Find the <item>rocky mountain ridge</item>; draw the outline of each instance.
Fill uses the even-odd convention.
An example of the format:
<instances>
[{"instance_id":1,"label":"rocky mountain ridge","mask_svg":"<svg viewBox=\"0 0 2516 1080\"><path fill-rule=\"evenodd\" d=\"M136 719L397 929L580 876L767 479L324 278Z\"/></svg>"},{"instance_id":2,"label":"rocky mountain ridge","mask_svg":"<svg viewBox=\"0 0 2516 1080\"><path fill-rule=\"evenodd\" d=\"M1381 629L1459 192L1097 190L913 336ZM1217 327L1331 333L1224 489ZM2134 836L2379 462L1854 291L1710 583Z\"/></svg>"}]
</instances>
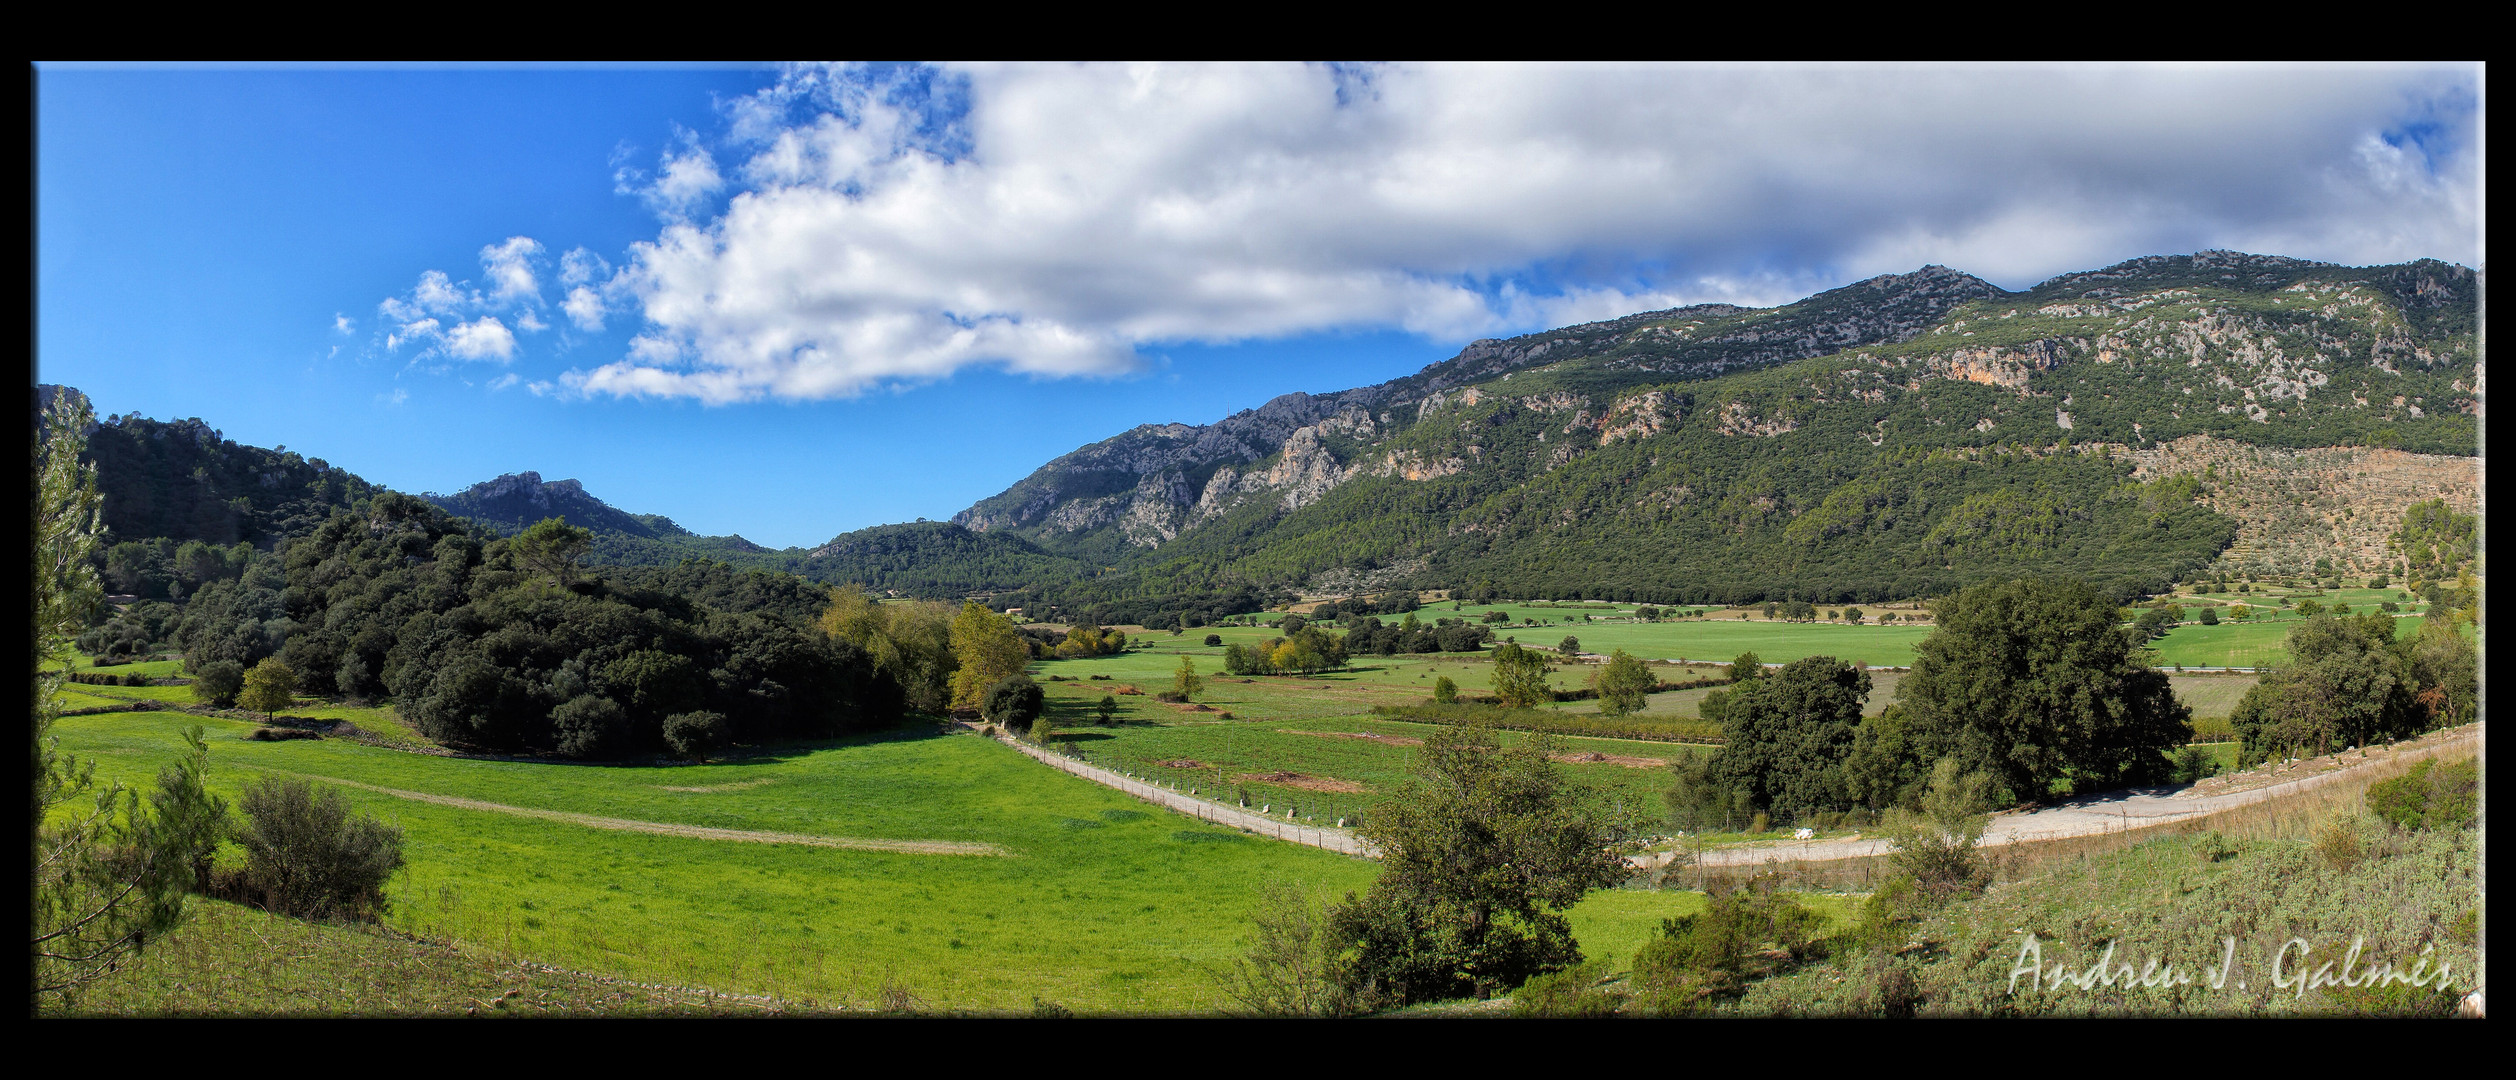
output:
<instances>
[{"instance_id":1,"label":"rocky mountain ridge","mask_svg":"<svg viewBox=\"0 0 2516 1080\"><path fill-rule=\"evenodd\" d=\"M2016 294L1943 266L1872 279L1770 310L1703 304L1470 345L1457 356L1390 383L1325 394L1292 393L1209 425L1146 425L1063 456L952 519L974 531L1011 531L1057 550L1114 562L1133 550L1155 555L1249 507L1272 519L1298 514L1358 480L1420 484L1480 471L1547 473L1619 442L1654 443L1693 423L1729 438L1776 439L1799 431L1825 409L1864 411L1869 429L1857 437L1880 449L1900 424L1959 429L1973 443L2112 441L2133 449L2194 435L2289 448L2359 444L2456 453L2478 415L2477 280L2470 269L2429 261L2371 269L2218 251L2144 258L2058 277ZM1553 417L1504 467L1476 428L1505 422L1504 413ZM1249 518L1231 528L1245 549L1272 527ZM1992 393L1989 399L1924 389L1960 382ZM1803 372L1784 383L1749 376L1782 366ZM1453 520L1452 532L1483 528Z\"/></svg>"}]
</instances>

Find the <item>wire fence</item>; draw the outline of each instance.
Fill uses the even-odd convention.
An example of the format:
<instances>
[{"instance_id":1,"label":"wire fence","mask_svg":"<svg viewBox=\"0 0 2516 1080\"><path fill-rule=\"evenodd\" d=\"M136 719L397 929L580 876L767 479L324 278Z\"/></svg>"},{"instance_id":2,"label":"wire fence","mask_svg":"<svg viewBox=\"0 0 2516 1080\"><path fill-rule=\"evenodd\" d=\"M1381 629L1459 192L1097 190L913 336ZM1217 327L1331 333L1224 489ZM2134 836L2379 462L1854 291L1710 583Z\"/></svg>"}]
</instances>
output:
<instances>
[{"instance_id":1,"label":"wire fence","mask_svg":"<svg viewBox=\"0 0 2516 1080\"><path fill-rule=\"evenodd\" d=\"M1222 805L1152 782L1051 752L1000 733L997 740L1046 765L1200 820L1290 842L1357 857L1376 858L1379 852L1351 830L1312 825L1293 820L1282 820L1242 808Z\"/></svg>"}]
</instances>

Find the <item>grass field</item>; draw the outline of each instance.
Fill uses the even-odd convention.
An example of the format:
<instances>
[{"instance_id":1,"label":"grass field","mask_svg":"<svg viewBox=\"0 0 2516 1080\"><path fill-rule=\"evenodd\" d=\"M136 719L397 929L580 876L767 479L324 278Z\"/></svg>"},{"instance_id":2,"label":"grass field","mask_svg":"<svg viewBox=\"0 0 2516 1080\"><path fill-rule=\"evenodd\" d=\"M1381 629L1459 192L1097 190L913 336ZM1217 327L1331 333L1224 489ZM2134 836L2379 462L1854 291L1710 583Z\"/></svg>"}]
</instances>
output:
<instances>
[{"instance_id":1,"label":"grass field","mask_svg":"<svg viewBox=\"0 0 2516 1080\"><path fill-rule=\"evenodd\" d=\"M2275 666L2286 662L2285 638L2299 620L2293 616L2270 620L2253 620L2246 623L2224 622L2216 626L2180 625L2152 644L2161 666L2212 667L2252 667ZM2396 636L2399 640L2416 636L2423 621L2419 616L2395 619Z\"/></svg>"},{"instance_id":2,"label":"grass field","mask_svg":"<svg viewBox=\"0 0 2516 1080\"><path fill-rule=\"evenodd\" d=\"M392 886L393 926L576 970L773 996L809 1004L871 1006L888 980L937 1010L1028 1011L1035 996L1080 1011L1170 1012L1211 1010L1217 1001L1208 970L1238 954L1249 908L1263 883L1281 880L1343 890L1364 888L1375 871L1369 863L1195 823L1038 765L976 736L908 736L858 741L721 764L655 769L484 762L406 754L337 741L243 742L251 724L211 720L213 784L229 796L252 776L273 770L493 803L673 824L867 838L970 841L1000 845L1009 857L891 853L613 831L346 790L351 802L404 828L409 866ZM183 715L144 713L61 720L64 747L100 760L99 774L144 783L174 752Z\"/></svg>"},{"instance_id":3,"label":"grass field","mask_svg":"<svg viewBox=\"0 0 2516 1080\"><path fill-rule=\"evenodd\" d=\"M769 1003L554 970L488 950L410 939L381 928L309 923L196 896L188 902L185 920L174 932L127 963L124 970L88 989L68 1011L83 1016L546 1016L758 1015Z\"/></svg>"}]
</instances>

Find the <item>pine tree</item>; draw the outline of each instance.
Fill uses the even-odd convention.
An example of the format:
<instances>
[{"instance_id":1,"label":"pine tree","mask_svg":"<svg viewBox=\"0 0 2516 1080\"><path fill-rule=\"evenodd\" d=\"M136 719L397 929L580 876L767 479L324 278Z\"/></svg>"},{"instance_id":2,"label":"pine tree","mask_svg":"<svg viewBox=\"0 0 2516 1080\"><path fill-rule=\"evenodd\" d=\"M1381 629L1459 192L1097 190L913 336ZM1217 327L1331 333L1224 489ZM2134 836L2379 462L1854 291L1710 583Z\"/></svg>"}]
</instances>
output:
<instances>
[{"instance_id":1,"label":"pine tree","mask_svg":"<svg viewBox=\"0 0 2516 1080\"><path fill-rule=\"evenodd\" d=\"M94 781L94 763L62 753L51 730L59 712L59 689L73 656L68 643L86 624L103 596L93 567L102 511L93 466L79 462L93 417L84 398L66 389L55 390L42 426L32 531L33 687L31 826L32 837L31 1004L39 1010L67 1005L79 988L111 973L120 961L170 930L181 917L185 888L192 883L207 818L224 810L211 804L198 781L206 746L194 736L186 765L171 782L163 782L153 815L134 789Z\"/></svg>"}]
</instances>

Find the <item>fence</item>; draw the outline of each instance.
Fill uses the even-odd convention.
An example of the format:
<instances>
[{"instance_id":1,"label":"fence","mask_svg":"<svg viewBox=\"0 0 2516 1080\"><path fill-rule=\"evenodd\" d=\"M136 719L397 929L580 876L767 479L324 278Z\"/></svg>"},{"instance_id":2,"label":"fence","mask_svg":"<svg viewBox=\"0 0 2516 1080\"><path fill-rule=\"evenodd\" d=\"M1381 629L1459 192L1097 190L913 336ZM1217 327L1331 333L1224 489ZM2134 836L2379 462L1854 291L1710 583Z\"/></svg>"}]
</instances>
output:
<instances>
[{"instance_id":1,"label":"fence","mask_svg":"<svg viewBox=\"0 0 2516 1080\"><path fill-rule=\"evenodd\" d=\"M1358 857L1378 858L1378 851L1352 831L1279 820L1244 809L1219 804L1048 751L1001 734L997 740L1049 766L1197 819L1289 842Z\"/></svg>"}]
</instances>

